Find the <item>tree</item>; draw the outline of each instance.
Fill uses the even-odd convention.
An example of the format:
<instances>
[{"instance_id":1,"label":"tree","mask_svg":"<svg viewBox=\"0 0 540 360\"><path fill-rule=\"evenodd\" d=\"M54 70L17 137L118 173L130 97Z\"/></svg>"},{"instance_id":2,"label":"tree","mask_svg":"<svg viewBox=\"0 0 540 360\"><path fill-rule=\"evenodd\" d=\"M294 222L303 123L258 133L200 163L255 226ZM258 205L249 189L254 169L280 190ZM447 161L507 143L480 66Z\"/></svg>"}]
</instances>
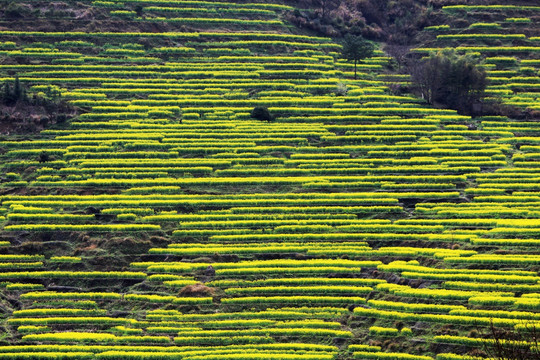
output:
<instances>
[{"instance_id":1,"label":"tree","mask_svg":"<svg viewBox=\"0 0 540 360\"><path fill-rule=\"evenodd\" d=\"M26 88L20 81L18 76L15 76L14 84L12 88L9 80L6 80L2 86L3 90L0 94L0 104L8 106L13 106L20 102L28 105L29 101L28 96Z\"/></svg>"},{"instance_id":2,"label":"tree","mask_svg":"<svg viewBox=\"0 0 540 360\"><path fill-rule=\"evenodd\" d=\"M398 71L399 71L406 66L408 59L408 55L410 54L411 46L407 45L395 44L387 44L383 50L394 59Z\"/></svg>"},{"instance_id":3,"label":"tree","mask_svg":"<svg viewBox=\"0 0 540 360\"><path fill-rule=\"evenodd\" d=\"M374 52L374 46L372 43L360 36L356 36L348 34L344 38L342 53L342 56L346 59L354 62L354 78L357 79L357 64L359 61L372 56Z\"/></svg>"},{"instance_id":4,"label":"tree","mask_svg":"<svg viewBox=\"0 0 540 360\"><path fill-rule=\"evenodd\" d=\"M14 88L14 94L17 100L21 98L22 96L22 90L19 78L18 76L15 77Z\"/></svg>"},{"instance_id":5,"label":"tree","mask_svg":"<svg viewBox=\"0 0 540 360\"><path fill-rule=\"evenodd\" d=\"M455 109L463 113L470 114L474 104L480 102L484 95L484 91L487 85L486 74L483 68L479 67L479 61L471 55L459 55L453 50L446 50L431 54L427 59L417 63L411 70L411 77L413 85L421 94L424 99L430 104L440 103L450 108Z\"/></svg>"},{"instance_id":6,"label":"tree","mask_svg":"<svg viewBox=\"0 0 540 360\"><path fill-rule=\"evenodd\" d=\"M339 6L340 2L339 0L313 0L313 5L315 6L319 9L321 18L326 18L326 17L330 11Z\"/></svg>"},{"instance_id":7,"label":"tree","mask_svg":"<svg viewBox=\"0 0 540 360\"><path fill-rule=\"evenodd\" d=\"M12 87L9 80L4 81L3 90L4 90L2 94L1 101L2 104L8 106L13 106L18 102L22 95L22 91L20 82L18 77L15 78L14 86Z\"/></svg>"},{"instance_id":8,"label":"tree","mask_svg":"<svg viewBox=\"0 0 540 360\"><path fill-rule=\"evenodd\" d=\"M534 322L519 324L516 329L498 328L491 322L487 330L479 330L483 350L490 359L497 360L540 360L540 330Z\"/></svg>"},{"instance_id":9,"label":"tree","mask_svg":"<svg viewBox=\"0 0 540 360\"><path fill-rule=\"evenodd\" d=\"M2 104L9 104L11 101L12 93L11 89L10 84L7 80L4 84L3 89L4 87L4 91L2 95Z\"/></svg>"}]
</instances>

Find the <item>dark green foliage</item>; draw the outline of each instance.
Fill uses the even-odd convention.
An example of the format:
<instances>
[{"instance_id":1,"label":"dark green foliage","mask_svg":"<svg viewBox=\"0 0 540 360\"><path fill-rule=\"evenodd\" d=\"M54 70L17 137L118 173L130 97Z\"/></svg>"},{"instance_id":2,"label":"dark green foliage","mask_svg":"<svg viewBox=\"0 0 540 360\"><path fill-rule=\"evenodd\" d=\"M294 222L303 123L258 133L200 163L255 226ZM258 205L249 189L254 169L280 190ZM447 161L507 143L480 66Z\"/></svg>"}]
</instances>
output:
<instances>
[{"instance_id":1,"label":"dark green foliage","mask_svg":"<svg viewBox=\"0 0 540 360\"><path fill-rule=\"evenodd\" d=\"M3 105L9 106L13 106L19 101L27 102L28 98L26 93L26 89L22 86L18 77L15 77L13 87L9 81L6 81L3 86L2 96L0 100Z\"/></svg>"},{"instance_id":2,"label":"dark green foliage","mask_svg":"<svg viewBox=\"0 0 540 360\"><path fill-rule=\"evenodd\" d=\"M413 84L425 100L430 104L441 104L465 114L471 114L474 104L480 102L483 97L487 83L485 70L478 66L479 62L476 58L469 54L463 55L458 55L455 51L452 50L433 53L426 59L420 62L412 69L411 73Z\"/></svg>"},{"instance_id":3,"label":"dark green foliage","mask_svg":"<svg viewBox=\"0 0 540 360\"><path fill-rule=\"evenodd\" d=\"M17 2L13 2L8 4L5 8L4 13L5 17L9 19L16 19L25 18L31 16L32 10L31 12L31 8L27 5L23 4L18 4Z\"/></svg>"},{"instance_id":4,"label":"dark green foliage","mask_svg":"<svg viewBox=\"0 0 540 360\"><path fill-rule=\"evenodd\" d=\"M255 107L252 111L251 113L251 117L258 120L272 122L274 119L273 115L270 112L268 108L264 107Z\"/></svg>"},{"instance_id":5,"label":"dark green foliage","mask_svg":"<svg viewBox=\"0 0 540 360\"><path fill-rule=\"evenodd\" d=\"M45 151L44 151L40 153L38 160L41 163L48 162L50 161L50 157L48 153Z\"/></svg>"},{"instance_id":6,"label":"dark green foliage","mask_svg":"<svg viewBox=\"0 0 540 360\"><path fill-rule=\"evenodd\" d=\"M368 58L372 56L374 52L374 45L370 42L362 37L348 34L344 38L342 53L342 56L349 61L353 61L355 66L354 68L355 80L357 77L357 65L358 61Z\"/></svg>"},{"instance_id":7,"label":"dark green foliage","mask_svg":"<svg viewBox=\"0 0 540 360\"><path fill-rule=\"evenodd\" d=\"M136 14L138 17L143 16L143 6L141 5L137 5L136 7L135 5L135 10Z\"/></svg>"},{"instance_id":8,"label":"dark green foliage","mask_svg":"<svg viewBox=\"0 0 540 360\"><path fill-rule=\"evenodd\" d=\"M7 80L0 87L2 90L0 93L0 104L7 106L14 106L19 103L24 105L43 106L51 111L55 110L61 100L61 96L60 92L57 88L50 86L38 94L34 93L28 94L26 87L22 84L17 76L16 76L14 81Z\"/></svg>"}]
</instances>

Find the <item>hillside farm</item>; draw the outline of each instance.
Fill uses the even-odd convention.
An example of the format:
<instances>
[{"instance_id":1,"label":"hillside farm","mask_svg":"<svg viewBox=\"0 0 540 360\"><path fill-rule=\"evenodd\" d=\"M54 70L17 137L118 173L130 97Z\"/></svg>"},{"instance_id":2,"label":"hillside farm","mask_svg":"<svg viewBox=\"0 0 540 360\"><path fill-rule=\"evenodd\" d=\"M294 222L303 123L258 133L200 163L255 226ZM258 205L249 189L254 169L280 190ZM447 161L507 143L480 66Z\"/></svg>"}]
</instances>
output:
<instances>
[{"instance_id":1,"label":"hillside farm","mask_svg":"<svg viewBox=\"0 0 540 360\"><path fill-rule=\"evenodd\" d=\"M353 360L488 360L491 328L514 333L540 326L540 104L540 4L536 1L430 1L431 23L422 28L409 52L418 59L444 49L479 57L488 81L482 105L514 110L508 115L482 113L471 116L430 104L410 91L411 75L401 71L380 40L372 56L354 64L342 56L342 42L293 25L289 14L309 12L285 1L110 0L49 2L41 0L0 1L0 82L5 100L12 91L21 98L0 108L0 359L11 360ZM521 347L535 347L534 338L520 342Z\"/></svg>"}]
</instances>

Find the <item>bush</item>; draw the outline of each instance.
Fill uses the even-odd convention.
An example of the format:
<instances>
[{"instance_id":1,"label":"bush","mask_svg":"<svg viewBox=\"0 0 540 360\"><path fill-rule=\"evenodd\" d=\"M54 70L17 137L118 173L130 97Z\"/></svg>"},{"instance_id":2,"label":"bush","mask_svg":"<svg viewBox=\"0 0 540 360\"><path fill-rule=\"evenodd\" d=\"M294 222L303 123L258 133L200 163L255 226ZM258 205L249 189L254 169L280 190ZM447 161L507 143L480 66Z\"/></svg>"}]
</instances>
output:
<instances>
[{"instance_id":1,"label":"bush","mask_svg":"<svg viewBox=\"0 0 540 360\"><path fill-rule=\"evenodd\" d=\"M27 17L31 16L32 12L31 8L27 5L23 4L18 4L15 2L8 4L4 11L4 14L6 18L11 19L18 19Z\"/></svg>"},{"instance_id":2,"label":"bush","mask_svg":"<svg viewBox=\"0 0 540 360\"><path fill-rule=\"evenodd\" d=\"M270 122L274 120L274 118L267 107L264 107L260 106L254 108L251 113L251 117L258 120Z\"/></svg>"}]
</instances>

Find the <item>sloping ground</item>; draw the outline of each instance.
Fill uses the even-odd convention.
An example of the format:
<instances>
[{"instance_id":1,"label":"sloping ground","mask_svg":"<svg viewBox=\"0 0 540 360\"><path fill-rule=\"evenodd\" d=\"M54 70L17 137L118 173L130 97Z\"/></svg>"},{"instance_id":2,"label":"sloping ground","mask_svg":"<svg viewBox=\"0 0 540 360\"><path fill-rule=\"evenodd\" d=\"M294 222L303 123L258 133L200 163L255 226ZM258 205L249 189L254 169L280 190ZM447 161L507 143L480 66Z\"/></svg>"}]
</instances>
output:
<instances>
[{"instance_id":1,"label":"sloping ground","mask_svg":"<svg viewBox=\"0 0 540 360\"><path fill-rule=\"evenodd\" d=\"M540 110L539 97L540 85L538 76L540 64L540 28L537 24L540 20L540 6L531 1L529 5L509 4L495 1L492 5L450 5L442 7L442 12L446 17L446 23L425 28L423 34L432 39L428 43L433 47L423 47L414 49L415 52L424 53L449 48L455 49L459 52L466 52L475 53L485 59L485 65L490 83L486 92L505 105L527 108L532 112ZM494 125L486 122L487 127ZM511 127L515 124L506 124Z\"/></svg>"},{"instance_id":2,"label":"sloping ground","mask_svg":"<svg viewBox=\"0 0 540 360\"><path fill-rule=\"evenodd\" d=\"M288 8L275 4L145 0L140 1L77 3L62 18L76 17L80 7L109 25L124 23L112 17L127 18L125 29L86 32L66 31L29 32L13 26L0 33L5 61L0 70L10 80L15 75L38 92L56 90L85 112L77 120L46 130L34 138L10 136L3 141L3 252L0 256L5 333L0 357L12 359L435 359L471 359L465 353L481 355L476 329L491 324L507 328L539 319L540 299L538 237L540 230L540 199L536 161L538 154L537 123L497 117L471 119L451 111L431 108L412 96L392 96L386 72L389 60L382 52L360 64L356 81L350 64L338 58L340 46L327 39L295 34L280 18ZM249 112L256 106L268 107L277 120L269 122L252 119ZM132 32L137 23L170 31ZM521 67L503 71L522 71L524 55L534 60L534 51L520 52ZM538 74L538 64L529 60L526 72ZM523 17L539 14L537 8L525 10ZM171 31L171 24L186 26L185 31Z\"/></svg>"}]
</instances>

